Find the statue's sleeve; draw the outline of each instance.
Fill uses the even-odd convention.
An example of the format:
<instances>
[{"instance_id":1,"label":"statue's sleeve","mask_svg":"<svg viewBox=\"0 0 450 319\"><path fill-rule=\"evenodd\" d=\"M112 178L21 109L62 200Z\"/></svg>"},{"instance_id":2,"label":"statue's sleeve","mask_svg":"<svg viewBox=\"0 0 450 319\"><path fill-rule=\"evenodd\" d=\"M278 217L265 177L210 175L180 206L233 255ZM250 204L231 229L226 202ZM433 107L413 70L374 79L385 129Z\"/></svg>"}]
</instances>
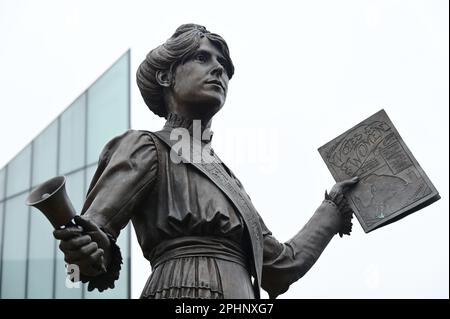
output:
<instances>
[{"instance_id":1,"label":"statue's sleeve","mask_svg":"<svg viewBox=\"0 0 450 319\"><path fill-rule=\"evenodd\" d=\"M263 230L264 242L264 248L262 278L262 288L268 292L270 298L275 298L279 295L287 291L290 285L302 277L315 263L327 245L340 228L341 220L340 212L337 206L331 200L324 200L308 222L294 237L285 243L280 243L263 224Z\"/></svg>"},{"instance_id":2,"label":"statue's sleeve","mask_svg":"<svg viewBox=\"0 0 450 319\"><path fill-rule=\"evenodd\" d=\"M129 130L125 133L111 140L104 148L100 156L97 169L92 179L82 211L83 217L97 224L110 238L111 248L111 260L106 273L95 277L82 276L82 282L89 282L89 290L97 288L101 291L107 288L113 288L115 280L119 277L122 261L121 253L116 241L121 231L128 223L144 195L150 191L156 180L158 167L157 151L150 132Z\"/></svg>"}]
</instances>

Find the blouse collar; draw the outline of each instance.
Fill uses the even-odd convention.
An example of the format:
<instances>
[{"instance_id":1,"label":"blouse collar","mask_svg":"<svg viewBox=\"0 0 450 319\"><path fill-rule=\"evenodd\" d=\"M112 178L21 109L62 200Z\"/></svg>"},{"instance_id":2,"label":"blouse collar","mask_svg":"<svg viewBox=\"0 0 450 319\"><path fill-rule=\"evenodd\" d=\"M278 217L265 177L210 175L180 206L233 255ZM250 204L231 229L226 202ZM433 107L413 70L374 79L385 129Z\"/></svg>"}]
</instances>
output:
<instances>
[{"instance_id":1,"label":"blouse collar","mask_svg":"<svg viewBox=\"0 0 450 319\"><path fill-rule=\"evenodd\" d=\"M194 136L194 129L196 125L199 125L201 130L201 136L199 136L204 143L210 143L212 139L213 134L208 123L204 123L199 120L194 120L185 118L180 115L173 113L168 113L167 120L163 128L168 128L172 129L177 128L184 128L188 130L191 136L198 138L197 136Z\"/></svg>"}]
</instances>

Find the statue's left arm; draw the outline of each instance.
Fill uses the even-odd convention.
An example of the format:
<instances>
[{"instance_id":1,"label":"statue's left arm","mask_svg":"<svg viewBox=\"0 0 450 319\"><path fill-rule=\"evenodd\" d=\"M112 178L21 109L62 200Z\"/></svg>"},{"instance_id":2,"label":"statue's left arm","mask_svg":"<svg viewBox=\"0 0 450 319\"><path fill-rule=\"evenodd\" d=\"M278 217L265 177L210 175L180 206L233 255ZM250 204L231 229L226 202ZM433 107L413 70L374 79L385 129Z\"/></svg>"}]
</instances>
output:
<instances>
[{"instance_id":1,"label":"statue's left arm","mask_svg":"<svg viewBox=\"0 0 450 319\"><path fill-rule=\"evenodd\" d=\"M262 288L268 292L270 298L275 298L279 295L287 291L290 285L302 277L312 267L332 238L338 233L342 236L344 234L350 234L351 230L351 220L352 212L345 199L344 192L347 188L357 182L357 178L351 181L346 181L347 184L336 184L330 192L330 196L326 193L324 200L304 227L292 238L285 243L281 243L268 231L264 233L264 248L262 278Z\"/></svg>"}]
</instances>

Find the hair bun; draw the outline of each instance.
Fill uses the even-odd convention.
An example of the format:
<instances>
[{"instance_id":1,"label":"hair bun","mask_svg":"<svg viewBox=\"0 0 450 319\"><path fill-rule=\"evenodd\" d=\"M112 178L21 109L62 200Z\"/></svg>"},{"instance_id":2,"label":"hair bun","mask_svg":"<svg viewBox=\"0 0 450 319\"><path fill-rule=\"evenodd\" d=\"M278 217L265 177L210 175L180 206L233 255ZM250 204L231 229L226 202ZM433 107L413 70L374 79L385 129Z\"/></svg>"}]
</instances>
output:
<instances>
[{"instance_id":1,"label":"hair bun","mask_svg":"<svg viewBox=\"0 0 450 319\"><path fill-rule=\"evenodd\" d=\"M196 24L190 23L188 24L184 24L178 27L172 37L176 37L181 34L189 31L196 30L197 30L203 33L209 33L209 32L204 26Z\"/></svg>"}]
</instances>

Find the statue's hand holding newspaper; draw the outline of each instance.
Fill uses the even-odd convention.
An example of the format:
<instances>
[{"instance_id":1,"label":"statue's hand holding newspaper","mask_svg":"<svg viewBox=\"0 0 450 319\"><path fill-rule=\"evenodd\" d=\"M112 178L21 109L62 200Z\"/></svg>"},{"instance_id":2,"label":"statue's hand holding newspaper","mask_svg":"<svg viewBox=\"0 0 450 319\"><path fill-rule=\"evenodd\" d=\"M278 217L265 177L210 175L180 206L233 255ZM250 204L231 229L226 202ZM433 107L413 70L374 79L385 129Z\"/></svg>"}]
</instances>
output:
<instances>
[{"instance_id":1,"label":"statue's hand holding newspaper","mask_svg":"<svg viewBox=\"0 0 450 319\"><path fill-rule=\"evenodd\" d=\"M341 237L345 234L350 235L352 228L352 224L351 220L353 215L353 212L349 205L345 196L347 192L351 189L358 183L359 179L358 177L355 177L336 183L332 188L329 193L325 192L325 199L333 202L338 208L341 215L341 224L337 232Z\"/></svg>"}]
</instances>

